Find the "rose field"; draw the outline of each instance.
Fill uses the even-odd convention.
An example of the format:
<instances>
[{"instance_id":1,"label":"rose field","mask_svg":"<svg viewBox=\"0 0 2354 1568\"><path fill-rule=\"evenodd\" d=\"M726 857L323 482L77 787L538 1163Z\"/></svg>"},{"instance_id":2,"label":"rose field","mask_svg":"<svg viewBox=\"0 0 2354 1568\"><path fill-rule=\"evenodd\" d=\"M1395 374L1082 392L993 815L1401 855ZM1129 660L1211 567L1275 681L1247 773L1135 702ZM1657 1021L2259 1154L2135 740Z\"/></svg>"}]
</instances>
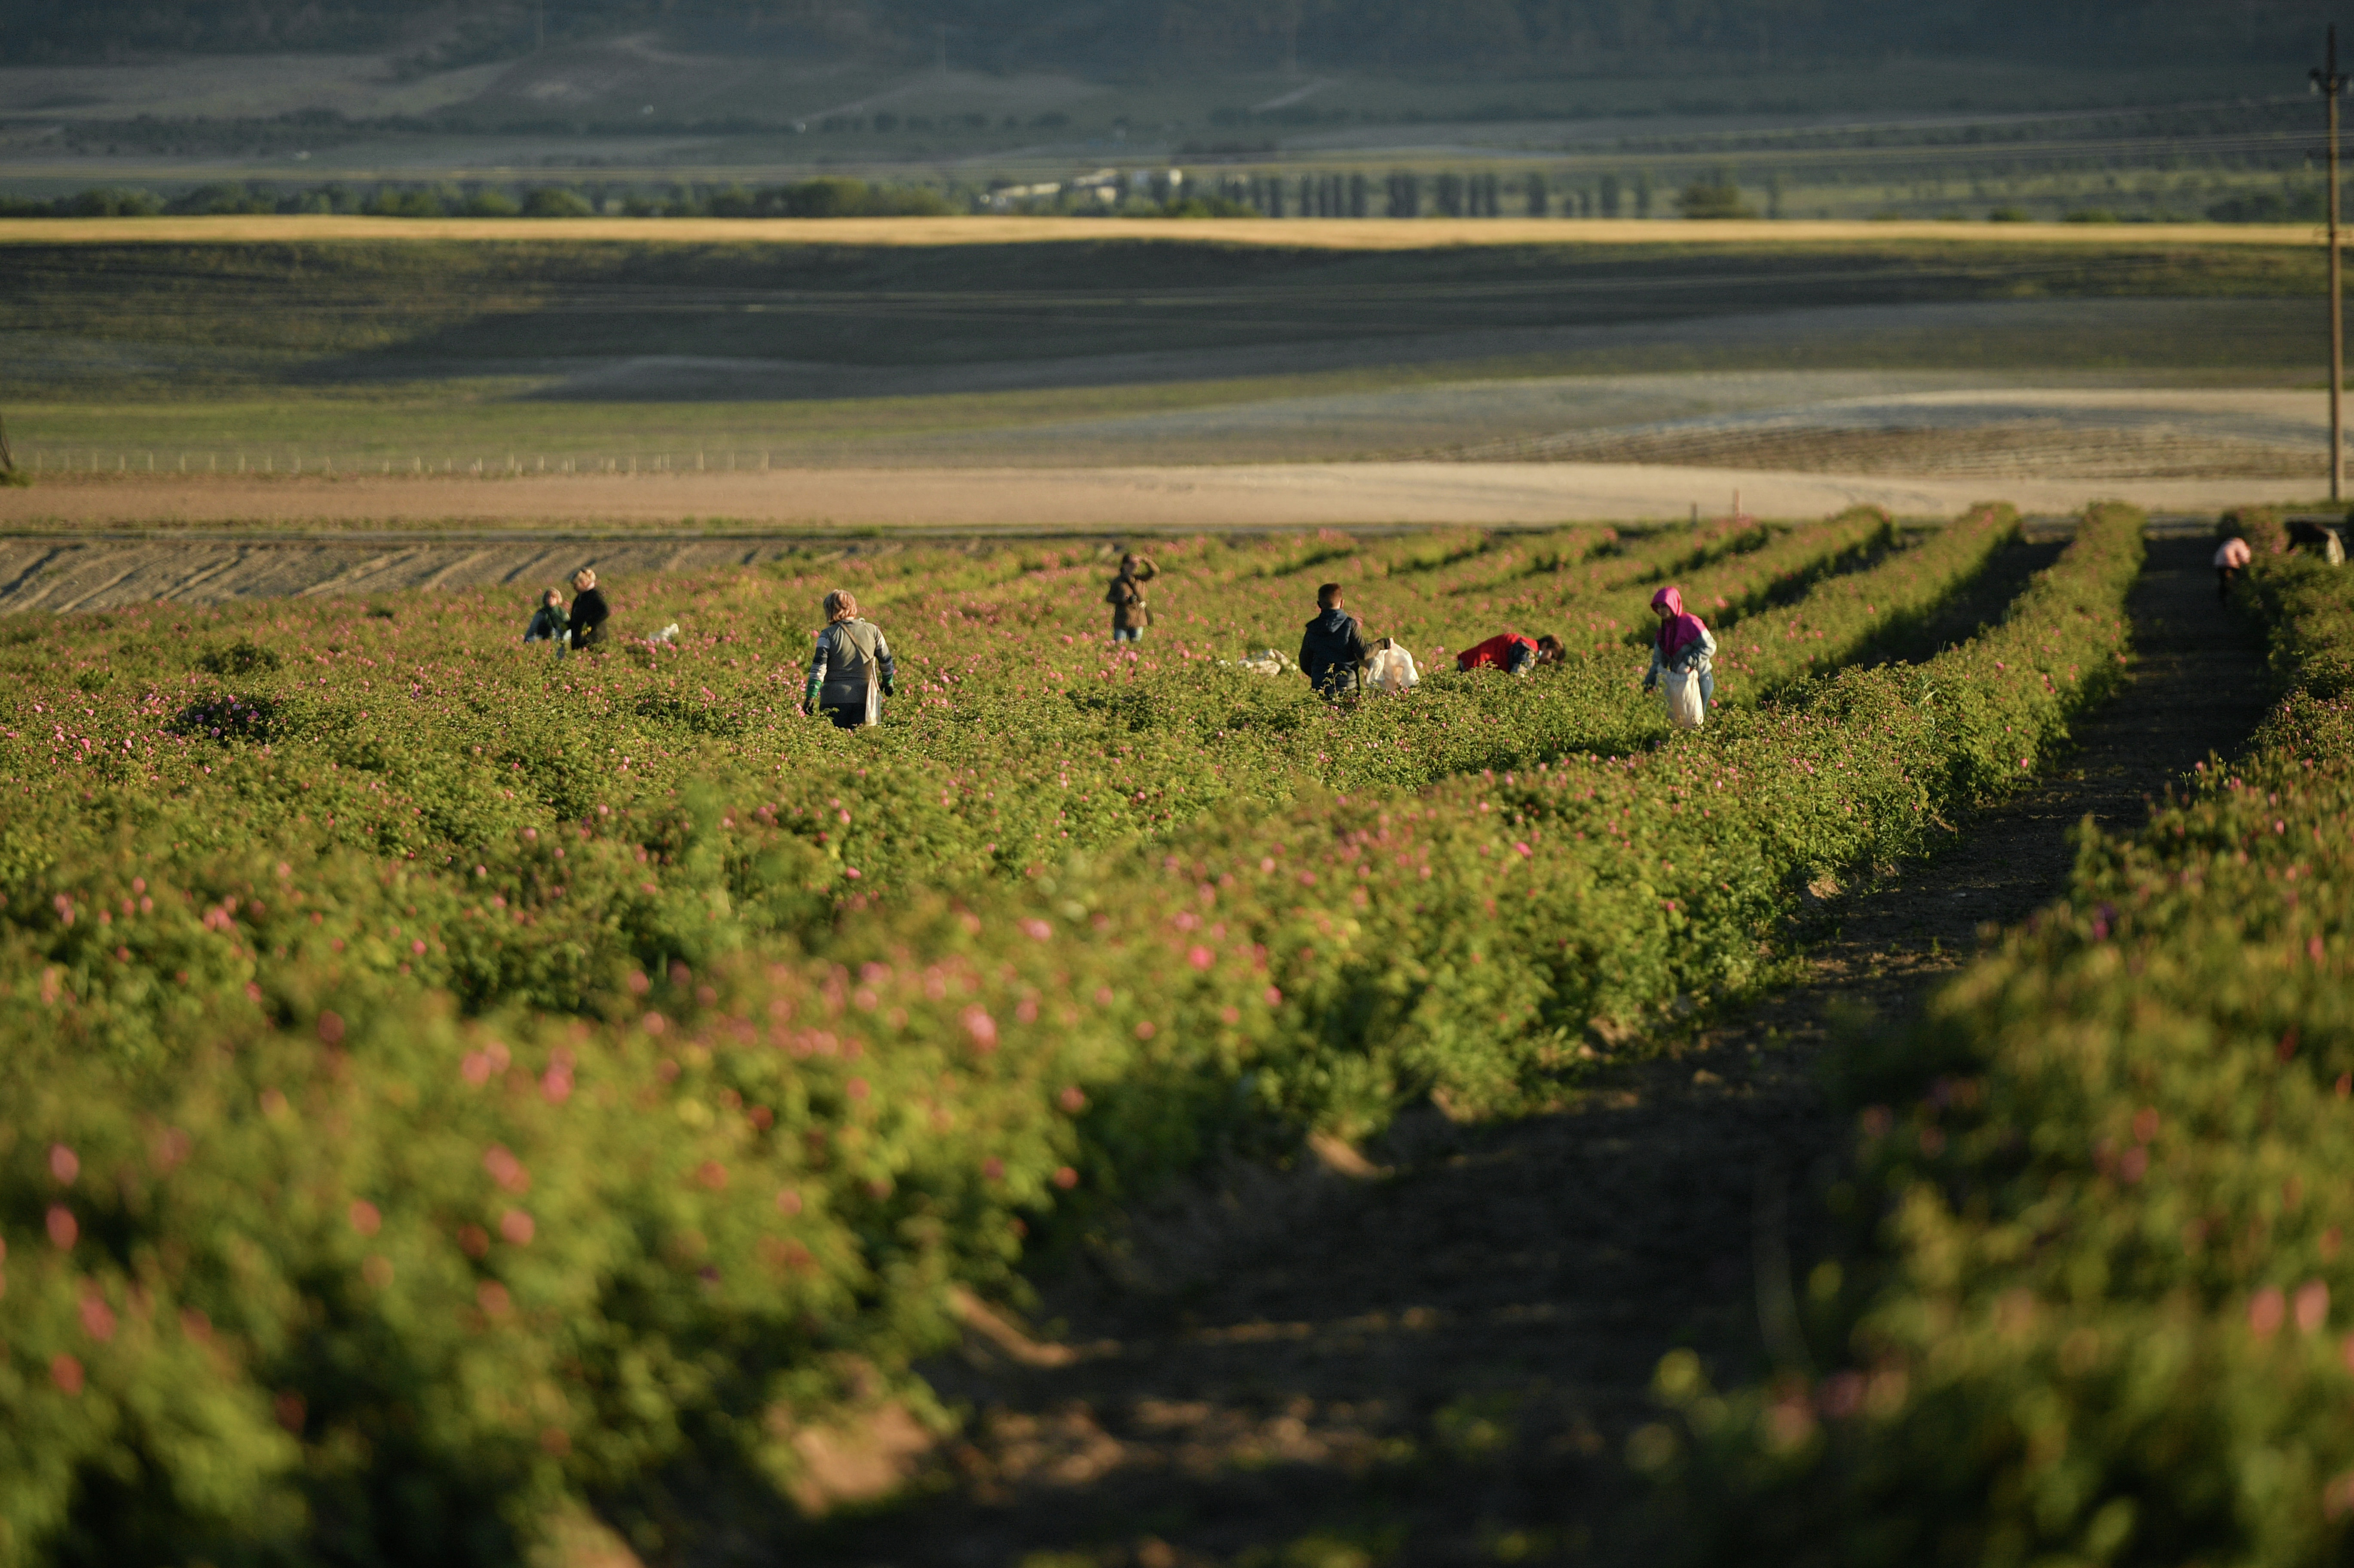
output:
<instances>
[{"instance_id":1,"label":"rose field","mask_svg":"<svg viewBox=\"0 0 2354 1568\"><path fill-rule=\"evenodd\" d=\"M2196 1563L2280 1565L2342 1561L2354 1507L2354 1281L2347 1256L2354 1029L2347 977L2354 722L2354 591L2317 559L2262 556L2237 601L2264 623L2279 702L2240 758L2201 766L2138 834L2088 833L2068 895L1966 970L1912 1030L1850 1044L1835 1071L1858 1130L1860 1171L1833 1195L1855 1233L1850 1252L1815 1267L1807 1301L1815 1365L1787 1364L1766 1384L1722 1396L1689 1354L1667 1358L1657 1385L1680 1419L1651 1430L1648 1457L1707 1495L1711 1560L1804 1563Z\"/></svg>"},{"instance_id":2,"label":"rose field","mask_svg":"<svg viewBox=\"0 0 2354 1568\"><path fill-rule=\"evenodd\" d=\"M1107 642L1106 556L1066 544L808 549L753 571L619 581L610 647L558 660L521 643L522 596L487 588L0 620L0 1563L516 1563L593 1513L656 1559L682 1550L646 1522L652 1490L695 1475L813 1508L828 1436L885 1421L938 1435L959 1421L921 1365L992 1303L1014 1306L1101 1221L1220 1159L1278 1161L1431 1106L1460 1123L1529 1114L1787 979L1795 918L1844 885L1952 841L1970 814L2045 772L2125 671L2143 515L2104 504L1978 623L1955 609L2029 546L2007 505L1919 528L1864 508L1811 524L1174 540L1157 546L1142 643ZM1921 1022L1841 1052L1837 1086L1861 1129L1844 1249L1806 1281L1812 1365L1720 1393L1696 1357L1664 1362L1643 1466L1691 1494L1704 1549L1795 1563L2319 1562L2342 1550L2354 1499L2354 1259L2341 1257L2354 1047L2345 981L2350 597L2323 567L2266 556L2239 591L2268 631L2283 703L2246 758L2211 768L2139 836L2089 838L2068 901L1985 955ZM1415 694L1333 704L1242 660L1294 651L1322 580L1426 666ZM845 734L796 712L820 595L847 587L893 641L898 684L881 727ZM1673 581L1717 633L1720 710L1685 735L1640 688L1653 588ZM1453 672L1452 653L1505 627L1561 635L1571 656L1525 679Z\"/></svg>"}]
</instances>

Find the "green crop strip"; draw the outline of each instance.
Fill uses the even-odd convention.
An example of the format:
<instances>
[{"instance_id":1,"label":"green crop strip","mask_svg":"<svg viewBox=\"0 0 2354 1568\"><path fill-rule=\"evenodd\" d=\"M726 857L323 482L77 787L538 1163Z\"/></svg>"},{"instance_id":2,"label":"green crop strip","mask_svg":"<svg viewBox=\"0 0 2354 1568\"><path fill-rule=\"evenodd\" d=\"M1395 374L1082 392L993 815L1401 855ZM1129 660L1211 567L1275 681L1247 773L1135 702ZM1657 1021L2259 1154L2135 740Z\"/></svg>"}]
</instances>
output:
<instances>
[{"instance_id":1,"label":"green crop strip","mask_svg":"<svg viewBox=\"0 0 2354 1568\"><path fill-rule=\"evenodd\" d=\"M1333 710L1216 664L1198 645L1252 615L1266 546L1181 546L1163 556L1217 583L1223 625L1154 629L1165 671L1066 642L1047 611L1101 591L1098 572L1048 554L1006 564L939 552L825 564L889 603L909 690L937 703L877 735L845 736L777 716L799 692L771 619L821 585L812 570L679 590L687 644L547 664L482 630L478 594L352 605L12 622L0 822L0 1072L2 1562L39 1561L69 1534L102 1556L509 1562L581 1499L616 1510L664 1466L691 1463L790 1489L811 1434L894 1402L939 1422L910 1365L949 1336L960 1291L1010 1292L1032 1234L1146 1191L1218 1149L1283 1149L1312 1128L1355 1136L1425 1095L1474 1115L1543 1103L1659 1018L1754 990L1772 975L1777 927L1810 881L1925 848L1955 813L2025 777L2117 669L2141 519L2100 509L1998 629L1922 666L1844 671L1650 749L1596 755L1547 713L1634 678L1623 648L1556 681L1439 677L1414 702ZM1423 702L1478 738L1441 758L1526 749L1508 767L1354 781ZM1885 534L1869 516L1813 532L1814 561ZM1440 593L1393 611L1454 638ZM2012 525L1999 508L1955 526L1972 537Z\"/></svg>"},{"instance_id":2,"label":"green crop strip","mask_svg":"<svg viewBox=\"0 0 2354 1568\"><path fill-rule=\"evenodd\" d=\"M1916 1033L1850 1052L1842 1072L1859 1112L1864 1181L1854 1214L1878 1230L1861 1278L1818 1271L1813 1338L1833 1370L1720 1398L1686 1355L1662 1365L1662 1392L1683 1408L1713 1558L1790 1563L2208 1562L2287 1567L2342 1557L2354 1496L2354 1339L2347 1335L2354 1148L2354 989L2346 977L2354 909L2353 589L2318 561L2273 556L2258 563L2252 588L2286 694L2238 763L2208 767L2137 836L2097 836L2085 845L2070 895L1951 986Z\"/></svg>"}]
</instances>

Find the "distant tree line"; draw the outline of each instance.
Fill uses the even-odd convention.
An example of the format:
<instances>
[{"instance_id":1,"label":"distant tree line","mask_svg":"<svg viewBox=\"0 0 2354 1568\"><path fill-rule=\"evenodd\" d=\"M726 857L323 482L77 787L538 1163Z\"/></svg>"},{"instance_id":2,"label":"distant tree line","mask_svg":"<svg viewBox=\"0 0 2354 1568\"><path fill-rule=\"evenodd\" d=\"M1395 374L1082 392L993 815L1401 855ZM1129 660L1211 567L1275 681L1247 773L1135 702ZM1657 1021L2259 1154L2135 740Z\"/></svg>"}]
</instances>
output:
<instances>
[{"instance_id":1,"label":"distant tree line","mask_svg":"<svg viewBox=\"0 0 2354 1568\"><path fill-rule=\"evenodd\" d=\"M2321 222L2327 217L2326 192L2319 188L2310 188L2285 195L2274 192L2253 192L2230 197L2208 207L2205 214L2211 220L2225 223L2265 223Z\"/></svg>"},{"instance_id":2,"label":"distant tree line","mask_svg":"<svg viewBox=\"0 0 2354 1568\"><path fill-rule=\"evenodd\" d=\"M944 26L967 62L993 67L1193 62L1281 68L1303 57L1320 66L1375 66L1411 71L1474 68L1527 72L1708 58L1772 67L1879 59L1893 55L2048 58L2072 49L2090 61L2301 58L2318 22L2306 0L1952 0L1935 5L1893 5L1882 0L1041 0L1020 7L987 0L567 0L556 4L493 3L453 16L442 0L142 0L134 6L79 0L0 0L0 57L17 64L115 59L151 52L395 49L419 37L435 39L409 60L419 72L512 57L541 46L651 26L750 33L814 47L928 58Z\"/></svg>"},{"instance_id":3,"label":"distant tree line","mask_svg":"<svg viewBox=\"0 0 2354 1568\"><path fill-rule=\"evenodd\" d=\"M522 186L331 182L289 190L266 183L214 183L168 196L140 188L96 187L52 198L0 195L0 217L35 218L264 214L349 214L408 218L642 217L814 218L935 215L964 211L1124 217L1367 218L1528 217L1583 219L1675 216L1694 220L1782 217L1781 179L1766 179L1762 209L1729 171L1714 171L1663 192L1648 174L1566 176L1530 171L1368 175L1361 171L1139 176L1140 186L1108 201L1083 185L1011 188L1009 182L940 189L832 177L755 188L733 184L676 185L663 191L618 185L542 184ZM2311 187L2287 192L2245 191L2207 206L2203 216L2217 223L2303 223L2321 220L2325 195ZM2075 222L2137 221L2103 209L2084 207L2062 215ZM2014 205L1989 210L1991 221L2024 221L2031 215Z\"/></svg>"},{"instance_id":4,"label":"distant tree line","mask_svg":"<svg viewBox=\"0 0 2354 1568\"><path fill-rule=\"evenodd\" d=\"M1273 217L1558 217L1565 219L1655 216L1655 186L1649 174L1566 178L1532 170L1510 175L1492 171L1426 174L1402 170L1377 177L1360 173L1215 175L1193 182L1234 210ZM1744 216L1740 212L1699 211L1686 217Z\"/></svg>"},{"instance_id":5,"label":"distant tree line","mask_svg":"<svg viewBox=\"0 0 2354 1568\"><path fill-rule=\"evenodd\" d=\"M667 192L585 190L569 185L548 184L525 186L327 183L291 191L268 184L212 183L170 196L142 189L102 187L51 198L0 196L0 217L43 217L267 214L350 214L402 217L575 217L597 216L738 217L832 217L933 215L953 210L942 193L924 186L874 184L852 178L826 177L790 184L749 188L737 185L675 187Z\"/></svg>"}]
</instances>

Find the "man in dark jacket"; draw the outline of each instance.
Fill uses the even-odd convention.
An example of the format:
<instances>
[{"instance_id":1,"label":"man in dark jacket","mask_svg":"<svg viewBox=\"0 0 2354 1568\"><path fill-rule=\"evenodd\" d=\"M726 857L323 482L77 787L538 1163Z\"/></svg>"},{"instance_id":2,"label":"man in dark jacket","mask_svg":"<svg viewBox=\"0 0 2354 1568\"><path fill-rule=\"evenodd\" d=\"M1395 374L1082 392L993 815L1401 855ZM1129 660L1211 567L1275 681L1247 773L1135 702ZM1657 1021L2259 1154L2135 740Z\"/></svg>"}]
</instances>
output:
<instances>
[{"instance_id":1,"label":"man in dark jacket","mask_svg":"<svg viewBox=\"0 0 2354 1568\"><path fill-rule=\"evenodd\" d=\"M1318 588L1319 617L1307 623L1298 665L1321 695L1336 697L1356 692L1360 668L1371 654L1357 620L1342 609L1343 591L1338 583L1325 583Z\"/></svg>"}]
</instances>

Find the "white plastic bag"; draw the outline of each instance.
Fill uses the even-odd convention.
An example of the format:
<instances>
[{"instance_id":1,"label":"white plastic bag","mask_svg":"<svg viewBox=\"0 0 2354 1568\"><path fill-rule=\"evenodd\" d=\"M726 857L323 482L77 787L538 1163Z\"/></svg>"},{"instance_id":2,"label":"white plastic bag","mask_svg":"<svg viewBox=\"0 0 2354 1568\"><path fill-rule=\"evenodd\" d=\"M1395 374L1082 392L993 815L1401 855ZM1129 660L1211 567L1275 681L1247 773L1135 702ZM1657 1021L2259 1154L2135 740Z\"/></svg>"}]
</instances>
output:
<instances>
[{"instance_id":1,"label":"white plastic bag","mask_svg":"<svg viewBox=\"0 0 2354 1568\"><path fill-rule=\"evenodd\" d=\"M1392 646L1375 652L1367 670L1366 683L1369 690L1388 694L1404 694L1418 685L1419 675L1409 652L1402 647Z\"/></svg>"},{"instance_id":2,"label":"white plastic bag","mask_svg":"<svg viewBox=\"0 0 2354 1568\"><path fill-rule=\"evenodd\" d=\"M1704 710L1699 674L1670 670L1663 673L1662 683L1670 723L1679 730L1695 730L1701 728L1704 721Z\"/></svg>"}]
</instances>

